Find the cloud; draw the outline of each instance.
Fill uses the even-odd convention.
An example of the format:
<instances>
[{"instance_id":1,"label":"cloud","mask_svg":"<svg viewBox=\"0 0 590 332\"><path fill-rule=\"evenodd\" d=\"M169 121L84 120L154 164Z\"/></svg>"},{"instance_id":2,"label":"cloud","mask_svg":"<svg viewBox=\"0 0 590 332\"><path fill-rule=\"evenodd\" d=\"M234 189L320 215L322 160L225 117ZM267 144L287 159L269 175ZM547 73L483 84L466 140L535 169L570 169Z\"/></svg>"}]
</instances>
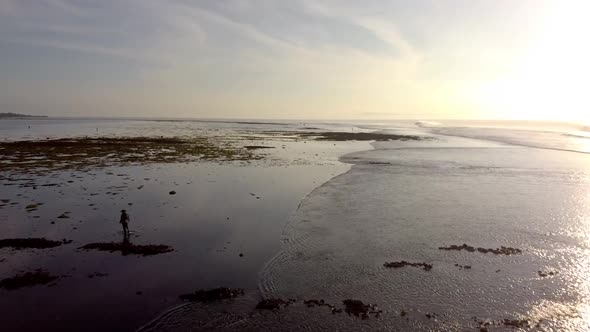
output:
<instances>
[{"instance_id":1,"label":"cloud","mask_svg":"<svg viewBox=\"0 0 590 332\"><path fill-rule=\"evenodd\" d=\"M415 78L423 55L400 30L395 22L357 9L352 1L333 2L325 1L220 1L212 2L141 0L116 1L106 0L97 3L50 0L34 2L8 2L0 15L14 15L0 23L0 41L68 52L91 71L98 57L107 58L110 62L121 62L126 67L137 67L137 80L121 76L120 66L100 67L105 70L105 83L92 82L93 75L81 76L78 70L68 70L68 63L61 65L61 84L48 90L43 85L35 90L47 92L37 97L39 104L57 109L98 108L108 100L109 108L114 114L137 115L160 108L185 116L222 112L227 116L237 116L255 113L262 117L298 117L305 113L324 117L357 116L366 112L390 113L405 114L410 110L429 107L428 103L416 98L427 86ZM39 56L51 56L50 52L41 52ZM31 89L41 83L29 82ZM53 62L64 61L57 56ZM68 99L59 98L67 93Z\"/></svg>"}]
</instances>

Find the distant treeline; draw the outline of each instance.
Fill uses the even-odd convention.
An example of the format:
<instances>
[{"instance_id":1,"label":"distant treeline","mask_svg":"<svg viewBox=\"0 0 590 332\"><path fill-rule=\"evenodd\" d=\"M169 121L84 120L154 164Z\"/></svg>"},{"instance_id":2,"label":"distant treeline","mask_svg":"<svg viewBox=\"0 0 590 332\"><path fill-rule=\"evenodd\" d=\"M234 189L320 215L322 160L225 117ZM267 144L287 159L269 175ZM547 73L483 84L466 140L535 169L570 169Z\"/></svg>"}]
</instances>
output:
<instances>
[{"instance_id":1,"label":"distant treeline","mask_svg":"<svg viewBox=\"0 0 590 332\"><path fill-rule=\"evenodd\" d=\"M40 116L23 114L15 113L7 112L9 113L0 113L0 118L42 118L40 117L45 118L48 116Z\"/></svg>"}]
</instances>

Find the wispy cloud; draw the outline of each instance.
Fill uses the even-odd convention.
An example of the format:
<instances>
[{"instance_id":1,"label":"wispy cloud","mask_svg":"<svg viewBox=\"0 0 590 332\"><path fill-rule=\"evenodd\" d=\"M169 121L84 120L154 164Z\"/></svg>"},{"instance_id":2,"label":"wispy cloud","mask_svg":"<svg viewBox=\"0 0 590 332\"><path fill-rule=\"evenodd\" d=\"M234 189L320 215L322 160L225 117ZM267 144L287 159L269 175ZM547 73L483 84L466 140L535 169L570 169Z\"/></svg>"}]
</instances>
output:
<instances>
[{"instance_id":1,"label":"wispy cloud","mask_svg":"<svg viewBox=\"0 0 590 332\"><path fill-rule=\"evenodd\" d=\"M505 44L509 37L492 35L494 30L479 26L477 20L491 20L512 12L511 5L494 14L480 2L458 1L454 7L446 8L435 1L307 0L227 0L205 1L177 0L109 0L93 1L71 0L0 0L0 46L5 51L0 58L1 86L16 86L12 81L30 78L23 86L41 86L34 78L40 76L32 68L41 69L45 77L60 76L62 85L49 88L42 86L43 95L37 95L38 104L53 104L56 110L68 103L69 109L109 99L113 112L139 112L146 109L167 109L171 105L183 109L176 111L186 116L192 111L223 110L229 117L256 111L266 117L280 109L280 114L296 114L302 110L325 115L382 113L403 114L450 106L455 76L465 80L487 71L481 64L486 54L501 54L502 60L512 55L503 48L487 48L487 43ZM502 32L520 26L514 18ZM68 99L61 98L60 92L70 94ZM5 88L0 97L6 98L9 94ZM99 75L102 81L91 81ZM518 45L517 38L510 45Z\"/></svg>"}]
</instances>

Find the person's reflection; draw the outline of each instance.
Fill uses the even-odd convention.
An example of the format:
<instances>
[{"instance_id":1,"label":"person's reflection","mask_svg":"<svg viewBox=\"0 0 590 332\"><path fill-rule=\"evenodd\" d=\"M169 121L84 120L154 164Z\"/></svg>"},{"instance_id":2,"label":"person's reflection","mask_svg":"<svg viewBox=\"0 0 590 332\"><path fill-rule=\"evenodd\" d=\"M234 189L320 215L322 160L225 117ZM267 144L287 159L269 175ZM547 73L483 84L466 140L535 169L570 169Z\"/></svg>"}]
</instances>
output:
<instances>
[{"instance_id":1,"label":"person's reflection","mask_svg":"<svg viewBox=\"0 0 590 332\"><path fill-rule=\"evenodd\" d=\"M123 235L122 249L121 251L123 256L125 256L129 254L129 250L132 245L130 241L130 236L128 232L124 232Z\"/></svg>"}]
</instances>

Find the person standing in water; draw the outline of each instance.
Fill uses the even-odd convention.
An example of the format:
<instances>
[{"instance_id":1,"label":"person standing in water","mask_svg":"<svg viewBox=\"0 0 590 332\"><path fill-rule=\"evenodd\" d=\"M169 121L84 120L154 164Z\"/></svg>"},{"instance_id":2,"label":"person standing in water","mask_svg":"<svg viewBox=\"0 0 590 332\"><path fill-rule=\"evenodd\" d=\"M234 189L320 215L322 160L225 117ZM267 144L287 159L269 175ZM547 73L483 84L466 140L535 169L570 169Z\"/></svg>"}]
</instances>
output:
<instances>
[{"instance_id":1,"label":"person standing in water","mask_svg":"<svg viewBox=\"0 0 590 332\"><path fill-rule=\"evenodd\" d=\"M129 234L129 231L128 224L130 220L129 216L126 211L127 210L121 210L120 223L121 223L123 227L124 235L126 238Z\"/></svg>"}]
</instances>

